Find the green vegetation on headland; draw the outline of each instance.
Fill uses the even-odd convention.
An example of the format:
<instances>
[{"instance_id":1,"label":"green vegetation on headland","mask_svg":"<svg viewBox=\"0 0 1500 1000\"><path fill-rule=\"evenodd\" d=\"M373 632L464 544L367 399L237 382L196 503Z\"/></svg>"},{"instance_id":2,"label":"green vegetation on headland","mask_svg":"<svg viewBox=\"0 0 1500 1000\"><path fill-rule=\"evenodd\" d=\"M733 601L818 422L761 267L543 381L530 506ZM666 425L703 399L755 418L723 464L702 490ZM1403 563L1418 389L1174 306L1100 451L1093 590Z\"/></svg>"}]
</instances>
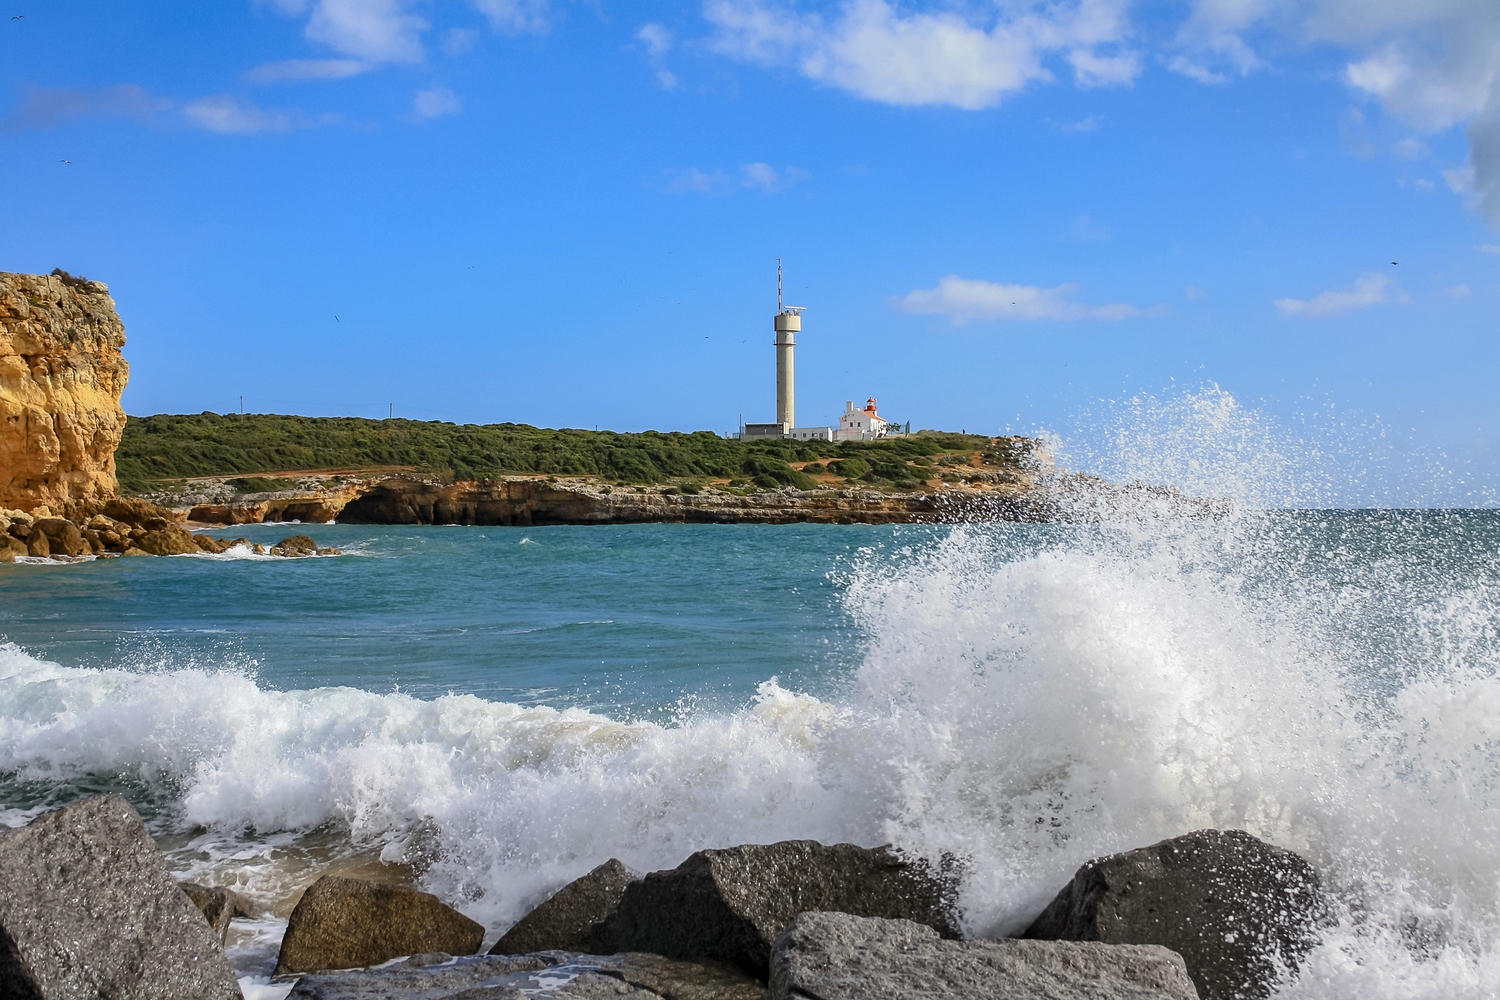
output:
<instances>
[{"instance_id":1,"label":"green vegetation on headland","mask_svg":"<svg viewBox=\"0 0 1500 1000\"><path fill-rule=\"evenodd\" d=\"M246 486L295 471L397 467L459 479L478 479L510 474L589 475L614 482L651 484L728 478L768 487L813 488L815 480L792 464L814 463L811 474L825 472L867 482L914 486L946 464L967 464L971 455L990 465L1015 466L1026 456L1031 442L1022 438L994 438L929 431L872 442L737 441L709 432L634 433L540 428L522 424L459 425L447 422L204 412L196 415L158 415L129 418L115 460L123 490L143 494L166 482L198 477L242 476Z\"/></svg>"}]
</instances>

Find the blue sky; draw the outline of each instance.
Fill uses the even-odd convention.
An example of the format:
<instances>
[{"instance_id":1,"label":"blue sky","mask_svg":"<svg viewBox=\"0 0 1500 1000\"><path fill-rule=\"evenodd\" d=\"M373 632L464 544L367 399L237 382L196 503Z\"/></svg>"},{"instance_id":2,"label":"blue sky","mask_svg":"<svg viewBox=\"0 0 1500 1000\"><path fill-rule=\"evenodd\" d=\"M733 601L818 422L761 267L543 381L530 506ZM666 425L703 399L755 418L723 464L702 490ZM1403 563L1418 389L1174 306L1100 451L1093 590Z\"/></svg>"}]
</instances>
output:
<instances>
[{"instance_id":1,"label":"blue sky","mask_svg":"<svg viewBox=\"0 0 1500 1000\"><path fill-rule=\"evenodd\" d=\"M15 0L0 27L0 270L78 272L109 283L128 327L128 413L246 409L473 421L720 431L773 416L774 260L785 258L789 301L809 306L799 350L799 423L832 421L845 400L877 395L886 414L922 426L975 430L1062 428L1115 399L1210 383L1280 419L1334 409L1500 483L1500 5L1490 0L1083 0L1057 3L714 0L681 4L559 0L261 0L134 4Z\"/></svg>"}]
</instances>

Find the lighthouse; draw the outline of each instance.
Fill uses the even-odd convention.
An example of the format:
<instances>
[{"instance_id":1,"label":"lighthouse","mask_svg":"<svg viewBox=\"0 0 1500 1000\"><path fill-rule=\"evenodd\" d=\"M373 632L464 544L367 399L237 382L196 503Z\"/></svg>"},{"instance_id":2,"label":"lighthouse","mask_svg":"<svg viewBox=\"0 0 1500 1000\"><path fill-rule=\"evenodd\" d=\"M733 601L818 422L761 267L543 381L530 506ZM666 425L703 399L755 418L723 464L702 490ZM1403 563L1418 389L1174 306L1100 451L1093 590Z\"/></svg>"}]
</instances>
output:
<instances>
[{"instance_id":1,"label":"lighthouse","mask_svg":"<svg viewBox=\"0 0 1500 1000\"><path fill-rule=\"evenodd\" d=\"M794 355L796 334L801 331L801 313L804 307L783 305L783 274L781 261L778 257L777 292L777 312L774 318L776 357L776 389L777 393L776 420L782 427L782 435L788 435L795 426L795 362Z\"/></svg>"}]
</instances>

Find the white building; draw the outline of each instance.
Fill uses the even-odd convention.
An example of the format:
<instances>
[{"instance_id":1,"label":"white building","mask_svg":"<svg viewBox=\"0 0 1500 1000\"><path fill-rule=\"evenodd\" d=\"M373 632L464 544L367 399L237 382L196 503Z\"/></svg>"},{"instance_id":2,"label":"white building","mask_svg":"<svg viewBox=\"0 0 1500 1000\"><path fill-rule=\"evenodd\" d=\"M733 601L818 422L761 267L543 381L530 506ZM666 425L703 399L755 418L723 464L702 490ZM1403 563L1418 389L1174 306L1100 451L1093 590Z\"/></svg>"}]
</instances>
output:
<instances>
[{"instance_id":1,"label":"white building","mask_svg":"<svg viewBox=\"0 0 1500 1000\"><path fill-rule=\"evenodd\" d=\"M904 433L901 426L885 419L878 414L876 400L871 396L863 409L856 409L854 401L846 401L846 411L840 416L839 427L834 432L833 441L869 441L888 436L897 436Z\"/></svg>"}]
</instances>

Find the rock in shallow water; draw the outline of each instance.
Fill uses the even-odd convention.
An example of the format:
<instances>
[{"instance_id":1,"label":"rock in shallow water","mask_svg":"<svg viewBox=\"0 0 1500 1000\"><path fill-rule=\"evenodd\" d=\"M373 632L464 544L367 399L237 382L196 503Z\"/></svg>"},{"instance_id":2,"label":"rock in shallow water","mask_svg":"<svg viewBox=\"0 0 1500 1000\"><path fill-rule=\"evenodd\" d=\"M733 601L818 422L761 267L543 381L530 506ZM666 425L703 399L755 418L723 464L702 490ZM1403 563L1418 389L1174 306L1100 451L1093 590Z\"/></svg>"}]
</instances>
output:
<instances>
[{"instance_id":1,"label":"rock in shallow water","mask_svg":"<svg viewBox=\"0 0 1500 1000\"><path fill-rule=\"evenodd\" d=\"M1079 869L1074 878L1023 934L1022 938L1164 945L1181 954L1203 1000L1269 996L1280 963L1294 969L1316 940L1318 924L1327 910L1318 876L1306 859L1240 831L1202 830L1129 852L1092 860Z\"/></svg>"},{"instance_id":2,"label":"rock in shallow water","mask_svg":"<svg viewBox=\"0 0 1500 1000\"><path fill-rule=\"evenodd\" d=\"M594 951L644 951L681 959L712 959L730 963L763 980L768 974L772 941L799 913L810 910L833 910L865 916L910 919L928 925L948 937L959 937L943 882L882 848L868 849L849 844L827 846L814 841L787 841L769 845L753 845L697 852L673 870L652 873L627 888L617 910L597 934Z\"/></svg>"},{"instance_id":3,"label":"rock in shallow water","mask_svg":"<svg viewBox=\"0 0 1500 1000\"><path fill-rule=\"evenodd\" d=\"M222 942L226 941L231 920L236 917L249 917L250 914L239 896L231 890L223 887L211 887L192 882L181 882L180 887L193 903L203 914Z\"/></svg>"},{"instance_id":4,"label":"rock in shallow water","mask_svg":"<svg viewBox=\"0 0 1500 1000\"><path fill-rule=\"evenodd\" d=\"M238 1000L239 988L214 931L172 877L137 813L122 797L108 794L39 816L24 828L0 832L0 997L34 999L107 997L111 1000Z\"/></svg>"},{"instance_id":5,"label":"rock in shallow water","mask_svg":"<svg viewBox=\"0 0 1500 1000\"><path fill-rule=\"evenodd\" d=\"M769 1000L1066 1000L1197 1000L1197 995L1179 955L1157 946L1025 941L945 941L932 928L909 921L858 917L842 913L810 912L801 914L776 941L771 966Z\"/></svg>"},{"instance_id":6,"label":"rock in shallow water","mask_svg":"<svg viewBox=\"0 0 1500 1000\"><path fill-rule=\"evenodd\" d=\"M478 950L484 936L484 926L459 913L429 893L336 876L324 876L308 888L291 914L278 959L276 974L369 967L402 956L431 952L468 955Z\"/></svg>"},{"instance_id":7,"label":"rock in shallow water","mask_svg":"<svg viewBox=\"0 0 1500 1000\"><path fill-rule=\"evenodd\" d=\"M585 952L589 950L596 930L616 909L627 887L640 878L617 859L611 859L564 887L516 923L491 949L490 955L520 954L550 950Z\"/></svg>"}]
</instances>

